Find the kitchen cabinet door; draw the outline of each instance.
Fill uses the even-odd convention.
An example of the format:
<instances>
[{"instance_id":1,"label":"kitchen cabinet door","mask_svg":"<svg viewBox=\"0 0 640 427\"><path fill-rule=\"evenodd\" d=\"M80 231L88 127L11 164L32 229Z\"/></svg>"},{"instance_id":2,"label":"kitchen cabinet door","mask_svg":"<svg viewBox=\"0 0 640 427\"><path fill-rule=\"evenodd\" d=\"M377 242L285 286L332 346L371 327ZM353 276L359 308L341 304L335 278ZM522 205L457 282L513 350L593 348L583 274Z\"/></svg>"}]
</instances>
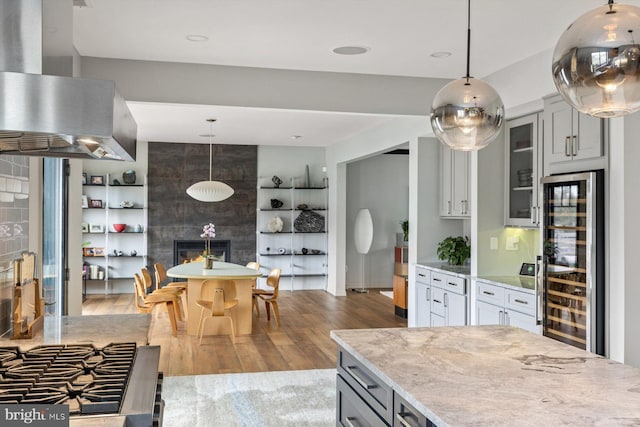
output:
<instances>
[{"instance_id":1,"label":"kitchen cabinet door","mask_svg":"<svg viewBox=\"0 0 640 427\"><path fill-rule=\"evenodd\" d=\"M430 298L430 286L424 283L416 282L415 289L416 287L416 326L419 327L427 326L431 326L430 319L431 315Z\"/></svg>"},{"instance_id":2,"label":"kitchen cabinet door","mask_svg":"<svg viewBox=\"0 0 640 427\"><path fill-rule=\"evenodd\" d=\"M452 166L453 150L450 149L441 144L440 147L440 205L440 216L445 217L453 216L453 202L451 198L452 188Z\"/></svg>"},{"instance_id":3,"label":"kitchen cabinet door","mask_svg":"<svg viewBox=\"0 0 640 427\"><path fill-rule=\"evenodd\" d=\"M444 299L446 310L446 326L466 326L466 296L457 294L450 292L446 292L444 295Z\"/></svg>"},{"instance_id":4,"label":"kitchen cabinet door","mask_svg":"<svg viewBox=\"0 0 640 427\"><path fill-rule=\"evenodd\" d=\"M525 227L537 227L539 223L539 196L538 185L539 177L543 176L539 142L539 117L537 113L516 119L507 122L506 140L505 213L505 225Z\"/></svg>"},{"instance_id":5,"label":"kitchen cabinet door","mask_svg":"<svg viewBox=\"0 0 640 427\"><path fill-rule=\"evenodd\" d=\"M470 216L469 196L470 183L469 185L470 173L470 156L468 152L453 150L452 163L452 207L454 216L462 217L466 217Z\"/></svg>"},{"instance_id":6,"label":"kitchen cabinet door","mask_svg":"<svg viewBox=\"0 0 640 427\"><path fill-rule=\"evenodd\" d=\"M505 324L523 329L539 334L540 332L540 326L537 325L536 321L535 316L521 313L514 311L505 311Z\"/></svg>"},{"instance_id":7,"label":"kitchen cabinet door","mask_svg":"<svg viewBox=\"0 0 640 427\"><path fill-rule=\"evenodd\" d=\"M476 301L476 325L498 325L502 324L503 308L492 304L487 303L483 301Z\"/></svg>"},{"instance_id":8,"label":"kitchen cabinet door","mask_svg":"<svg viewBox=\"0 0 640 427\"><path fill-rule=\"evenodd\" d=\"M446 326L445 318L434 313L431 313L431 326L434 327Z\"/></svg>"},{"instance_id":9,"label":"kitchen cabinet door","mask_svg":"<svg viewBox=\"0 0 640 427\"><path fill-rule=\"evenodd\" d=\"M603 120L598 118L578 113L559 96L545 100L544 115L544 139L545 143L544 152L545 164L578 160L596 159L603 156Z\"/></svg>"},{"instance_id":10,"label":"kitchen cabinet door","mask_svg":"<svg viewBox=\"0 0 640 427\"><path fill-rule=\"evenodd\" d=\"M602 119L579 113L574 110L574 132L577 132L578 138L574 141L573 154L573 159L579 160L583 159L600 158L603 154Z\"/></svg>"},{"instance_id":11,"label":"kitchen cabinet door","mask_svg":"<svg viewBox=\"0 0 640 427\"><path fill-rule=\"evenodd\" d=\"M470 153L453 150L441 144L440 153L441 180L440 195L440 216L447 218L460 218L469 217L471 209L470 204Z\"/></svg>"}]
</instances>

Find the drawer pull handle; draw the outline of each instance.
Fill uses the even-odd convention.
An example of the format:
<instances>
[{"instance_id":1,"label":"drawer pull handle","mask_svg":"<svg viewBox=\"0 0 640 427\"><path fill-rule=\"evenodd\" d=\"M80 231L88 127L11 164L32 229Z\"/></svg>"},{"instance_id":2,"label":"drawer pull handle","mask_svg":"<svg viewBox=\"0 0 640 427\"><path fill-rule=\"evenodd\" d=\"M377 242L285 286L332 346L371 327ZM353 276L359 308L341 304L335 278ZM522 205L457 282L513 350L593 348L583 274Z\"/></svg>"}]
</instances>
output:
<instances>
[{"instance_id":1,"label":"drawer pull handle","mask_svg":"<svg viewBox=\"0 0 640 427\"><path fill-rule=\"evenodd\" d=\"M354 417L346 417L346 419L345 420L348 427L355 427L358 425L359 427L359 423L354 424L354 422L352 422L356 420L356 418Z\"/></svg>"},{"instance_id":2,"label":"drawer pull handle","mask_svg":"<svg viewBox=\"0 0 640 427\"><path fill-rule=\"evenodd\" d=\"M435 299L433 299L434 302L440 304L442 303L442 301Z\"/></svg>"},{"instance_id":3,"label":"drawer pull handle","mask_svg":"<svg viewBox=\"0 0 640 427\"><path fill-rule=\"evenodd\" d=\"M441 282L441 279L435 278L433 278L433 281Z\"/></svg>"},{"instance_id":4,"label":"drawer pull handle","mask_svg":"<svg viewBox=\"0 0 640 427\"><path fill-rule=\"evenodd\" d=\"M365 381L361 376L356 373L355 369L358 367L354 366L347 366L346 368L349 373L363 388L368 389L366 390L372 389L377 387L377 384L370 384Z\"/></svg>"},{"instance_id":5,"label":"drawer pull handle","mask_svg":"<svg viewBox=\"0 0 640 427\"><path fill-rule=\"evenodd\" d=\"M490 296L494 296L495 294L492 292L487 291L483 291L483 294L490 295Z\"/></svg>"},{"instance_id":6,"label":"drawer pull handle","mask_svg":"<svg viewBox=\"0 0 640 427\"><path fill-rule=\"evenodd\" d=\"M514 302L522 304L528 305L528 302L523 300L518 299L514 299Z\"/></svg>"},{"instance_id":7,"label":"drawer pull handle","mask_svg":"<svg viewBox=\"0 0 640 427\"><path fill-rule=\"evenodd\" d=\"M405 416L409 415L413 415L409 413L396 413L396 418L400 423L402 426L407 427L412 427L410 423L405 419Z\"/></svg>"},{"instance_id":8,"label":"drawer pull handle","mask_svg":"<svg viewBox=\"0 0 640 427\"><path fill-rule=\"evenodd\" d=\"M448 285L457 287L459 285L456 283L452 282L448 282L447 281Z\"/></svg>"},{"instance_id":9,"label":"drawer pull handle","mask_svg":"<svg viewBox=\"0 0 640 427\"><path fill-rule=\"evenodd\" d=\"M426 275L421 273L418 273L418 276L422 277L426 277Z\"/></svg>"}]
</instances>

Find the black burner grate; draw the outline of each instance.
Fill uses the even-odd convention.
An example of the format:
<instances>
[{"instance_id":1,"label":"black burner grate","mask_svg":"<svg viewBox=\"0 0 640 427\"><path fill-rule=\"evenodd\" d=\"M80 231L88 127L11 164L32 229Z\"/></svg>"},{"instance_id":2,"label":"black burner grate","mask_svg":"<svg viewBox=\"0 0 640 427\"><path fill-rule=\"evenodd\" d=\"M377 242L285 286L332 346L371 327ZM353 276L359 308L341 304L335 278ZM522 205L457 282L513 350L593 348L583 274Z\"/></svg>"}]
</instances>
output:
<instances>
[{"instance_id":1,"label":"black burner grate","mask_svg":"<svg viewBox=\"0 0 640 427\"><path fill-rule=\"evenodd\" d=\"M0 347L0 403L63 404L69 404L70 415L118 413L135 357L136 343L116 343L98 349L92 345L46 345L35 347L26 351L20 351L18 347Z\"/></svg>"}]
</instances>

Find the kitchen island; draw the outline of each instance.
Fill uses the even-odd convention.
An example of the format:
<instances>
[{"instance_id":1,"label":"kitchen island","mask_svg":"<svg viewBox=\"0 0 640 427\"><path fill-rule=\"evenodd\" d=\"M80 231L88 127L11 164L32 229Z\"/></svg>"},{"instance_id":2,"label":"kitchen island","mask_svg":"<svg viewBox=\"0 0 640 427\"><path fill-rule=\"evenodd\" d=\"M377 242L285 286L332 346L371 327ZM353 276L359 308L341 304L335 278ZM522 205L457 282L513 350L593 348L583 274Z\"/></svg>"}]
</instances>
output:
<instances>
[{"instance_id":1,"label":"kitchen island","mask_svg":"<svg viewBox=\"0 0 640 427\"><path fill-rule=\"evenodd\" d=\"M640 370L517 328L504 326L469 326L464 327L379 329L331 331L331 337L338 343L338 383L346 384L346 394L338 390L338 419L343 415L353 424L358 416L372 417L357 408L348 415L349 408L341 408L341 396L345 394L345 402L359 404L354 395L366 402L362 407L370 411L372 407L379 418L391 426L400 411L405 418L422 418L422 425L452 426L467 425L505 426L636 425L640 422ZM376 424L370 417L364 424Z\"/></svg>"}]
</instances>

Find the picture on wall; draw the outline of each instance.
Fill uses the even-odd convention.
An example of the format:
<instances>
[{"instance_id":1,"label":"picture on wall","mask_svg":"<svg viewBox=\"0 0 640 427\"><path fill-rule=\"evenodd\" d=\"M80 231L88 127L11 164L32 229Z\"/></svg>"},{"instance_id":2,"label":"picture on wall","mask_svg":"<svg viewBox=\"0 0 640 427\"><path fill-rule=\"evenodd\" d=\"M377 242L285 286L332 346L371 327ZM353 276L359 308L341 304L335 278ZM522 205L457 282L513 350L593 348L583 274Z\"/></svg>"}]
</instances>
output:
<instances>
[{"instance_id":1,"label":"picture on wall","mask_svg":"<svg viewBox=\"0 0 640 427\"><path fill-rule=\"evenodd\" d=\"M96 199L91 199L90 202L90 207L93 208L101 208L103 207L102 200Z\"/></svg>"},{"instance_id":2,"label":"picture on wall","mask_svg":"<svg viewBox=\"0 0 640 427\"><path fill-rule=\"evenodd\" d=\"M89 227L90 233L104 233L105 231L104 224L90 224Z\"/></svg>"},{"instance_id":3,"label":"picture on wall","mask_svg":"<svg viewBox=\"0 0 640 427\"><path fill-rule=\"evenodd\" d=\"M88 199L89 201L88 196L84 195L82 195L82 208L88 208L89 206Z\"/></svg>"},{"instance_id":4,"label":"picture on wall","mask_svg":"<svg viewBox=\"0 0 640 427\"><path fill-rule=\"evenodd\" d=\"M82 175L82 185L86 185L87 183L87 173L83 172Z\"/></svg>"},{"instance_id":5,"label":"picture on wall","mask_svg":"<svg viewBox=\"0 0 640 427\"><path fill-rule=\"evenodd\" d=\"M91 176L91 185L104 185L104 176Z\"/></svg>"}]
</instances>

